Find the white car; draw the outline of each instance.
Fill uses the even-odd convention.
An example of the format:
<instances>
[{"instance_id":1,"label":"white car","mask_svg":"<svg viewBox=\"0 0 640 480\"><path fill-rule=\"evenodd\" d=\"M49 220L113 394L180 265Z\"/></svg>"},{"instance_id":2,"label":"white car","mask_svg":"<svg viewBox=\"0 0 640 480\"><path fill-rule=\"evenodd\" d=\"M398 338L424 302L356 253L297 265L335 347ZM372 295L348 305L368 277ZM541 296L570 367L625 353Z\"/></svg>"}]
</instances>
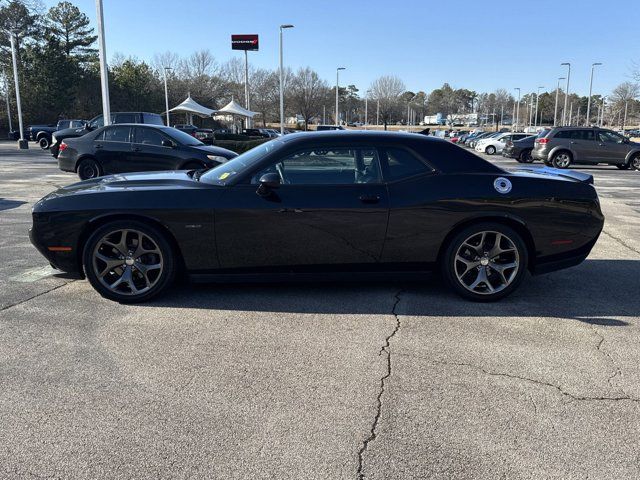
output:
<instances>
[{"instance_id":1,"label":"white car","mask_svg":"<svg viewBox=\"0 0 640 480\"><path fill-rule=\"evenodd\" d=\"M491 155L502 152L503 149L507 141L513 141L520 140L529 136L531 134L523 133L505 132L496 136L479 140L475 147L476 151L485 153Z\"/></svg>"}]
</instances>

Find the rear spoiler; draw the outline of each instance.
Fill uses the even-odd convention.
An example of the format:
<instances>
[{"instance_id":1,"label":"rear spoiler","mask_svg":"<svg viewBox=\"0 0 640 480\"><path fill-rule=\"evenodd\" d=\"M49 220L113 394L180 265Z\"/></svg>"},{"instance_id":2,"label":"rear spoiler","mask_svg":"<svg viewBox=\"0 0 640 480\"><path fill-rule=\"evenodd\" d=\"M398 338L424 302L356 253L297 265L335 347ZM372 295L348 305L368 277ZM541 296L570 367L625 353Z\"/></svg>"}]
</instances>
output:
<instances>
[{"instance_id":1,"label":"rear spoiler","mask_svg":"<svg viewBox=\"0 0 640 480\"><path fill-rule=\"evenodd\" d=\"M548 167L519 167L516 171L524 171L544 175L555 176L572 179L579 182L594 185L594 179L592 175L572 170L559 169Z\"/></svg>"}]
</instances>

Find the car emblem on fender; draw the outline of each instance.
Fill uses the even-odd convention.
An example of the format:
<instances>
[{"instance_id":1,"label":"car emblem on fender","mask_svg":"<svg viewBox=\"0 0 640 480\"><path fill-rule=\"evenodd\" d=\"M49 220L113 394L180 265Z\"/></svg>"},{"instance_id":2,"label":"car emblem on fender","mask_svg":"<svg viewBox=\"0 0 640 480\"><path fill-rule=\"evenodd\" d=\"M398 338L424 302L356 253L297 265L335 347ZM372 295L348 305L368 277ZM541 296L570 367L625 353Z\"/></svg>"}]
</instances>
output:
<instances>
[{"instance_id":1,"label":"car emblem on fender","mask_svg":"<svg viewBox=\"0 0 640 480\"><path fill-rule=\"evenodd\" d=\"M507 179L503 177L499 177L494 180L494 184L493 184L495 189L498 193L505 194L510 192L512 188L512 186L511 182Z\"/></svg>"}]
</instances>

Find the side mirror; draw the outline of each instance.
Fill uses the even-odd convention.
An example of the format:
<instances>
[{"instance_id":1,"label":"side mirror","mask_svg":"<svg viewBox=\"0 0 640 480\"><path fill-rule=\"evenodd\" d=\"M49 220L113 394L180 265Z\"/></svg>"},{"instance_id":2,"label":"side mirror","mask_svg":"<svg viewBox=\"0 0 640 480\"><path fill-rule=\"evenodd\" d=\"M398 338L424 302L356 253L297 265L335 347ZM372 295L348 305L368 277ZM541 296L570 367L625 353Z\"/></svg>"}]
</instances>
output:
<instances>
[{"instance_id":1,"label":"side mirror","mask_svg":"<svg viewBox=\"0 0 640 480\"><path fill-rule=\"evenodd\" d=\"M269 196L273 190L279 188L281 184L280 177L279 173L265 173L259 180L259 185L257 190L257 194L261 196Z\"/></svg>"},{"instance_id":2,"label":"side mirror","mask_svg":"<svg viewBox=\"0 0 640 480\"><path fill-rule=\"evenodd\" d=\"M170 141L172 140L165 139L164 141L163 139L161 144L163 147L174 148L175 146L174 142Z\"/></svg>"}]
</instances>

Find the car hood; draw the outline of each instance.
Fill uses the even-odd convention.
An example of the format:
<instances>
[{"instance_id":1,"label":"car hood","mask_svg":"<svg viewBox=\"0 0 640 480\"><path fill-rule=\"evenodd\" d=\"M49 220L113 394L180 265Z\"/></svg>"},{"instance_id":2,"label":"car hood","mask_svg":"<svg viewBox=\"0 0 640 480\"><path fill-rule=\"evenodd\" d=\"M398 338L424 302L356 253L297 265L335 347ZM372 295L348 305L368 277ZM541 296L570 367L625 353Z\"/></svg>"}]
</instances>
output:
<instances>
[{"instance_id":1,"label":"car hood","mask_svg":"<svg viewBox=\"0 0 640 480\"><path fill-rule=\"evenodd\" d=\"M221 147L202 145L194 145L188 147L209 155L213 155L220 156L230 159L238 156L238 154L230 150Z\"/></svg>"}]
</instances>

